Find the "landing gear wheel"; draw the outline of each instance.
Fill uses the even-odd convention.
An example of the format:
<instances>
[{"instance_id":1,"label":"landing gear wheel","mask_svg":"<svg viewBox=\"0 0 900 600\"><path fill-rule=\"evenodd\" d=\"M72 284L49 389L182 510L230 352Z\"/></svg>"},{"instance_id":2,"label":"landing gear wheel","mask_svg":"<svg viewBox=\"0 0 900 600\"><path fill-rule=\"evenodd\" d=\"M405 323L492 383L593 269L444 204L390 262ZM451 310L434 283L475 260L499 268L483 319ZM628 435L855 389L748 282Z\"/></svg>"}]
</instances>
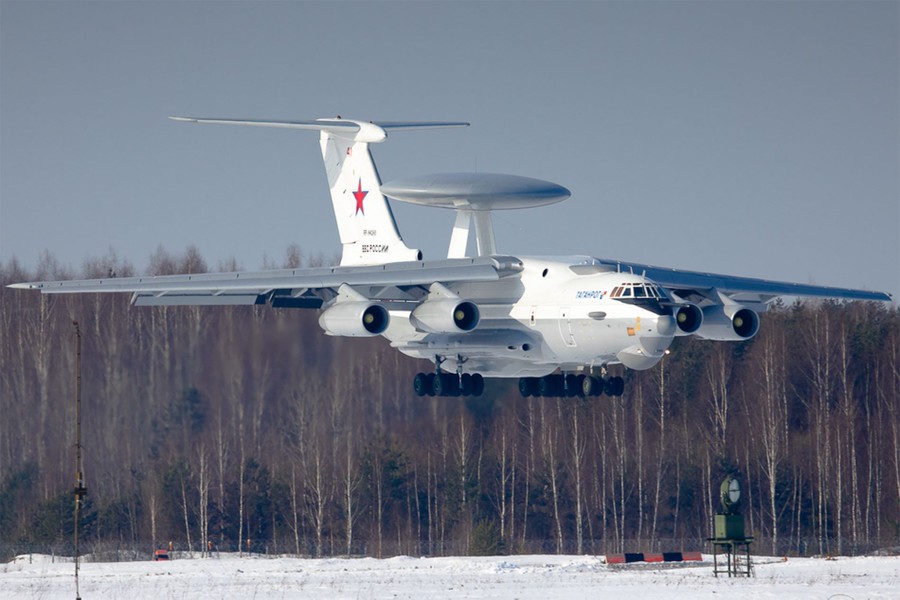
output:
<instances>
[{"instance_id":1,"label":"landing gear wheel","mask_svg":"<svg viewBox=\"0 0 900 600\"><path fill-rule=\"evenodd\" d=\"M432 387L434 395L438 397L456 395L452 392L458 392L458 381L455 374L438 373L434 375L433 388Z\"/></svg>"},{"instance_id":2,"label":"landing gear wheel","mask_svg":"<svg viewBox=\"0 0 900 600\"><path fill-rule=\"evenodd\" d=\"M531 377L523 377L519 379L519 390L522 397L538 396L538 379Z\"/></svg>"},{"instance_id":3,"label":"landing gear wheel","mask_svg":"<svg viewBox=\"0 0 900 600\"><path fill-rule=\"evenodd\" d=\"M460 392L462 396L469 396L473 394L474 387L473 382L473 377L470 373L466 373L461 375L460 380Z\"/></svg>"},{"instance_id":4,"label":"landing gear wheel","mask_svg":"<svg viewBox=\"0 0 900 600\"><path fill-rule=\"evenodd\" d=\"M428 378L429 374L423 373L419 373L414 377L413 386L416 395L421 397L432 394L433 390L433 382Z\"/></svg>"},{"instance_id":5,"label":"landing gear wheel","mask_svg":"<svg viewBox=\"0 0 900 600\"><path fill-rule=\"evenodd\" d=\"M585 385L585 381L589 378L583 374L576 377L575 395L580 398L586 398L590 394L586 394L584 390Z\"/></svg>"},{"instance_id":6,"label":"landing gear wheel","mask_svg":"<svg viewBox=\"0 0 900 600\"><path fill-rule=\"evenodd\" d=\"M603 393L611 397L615 396L616 385L612 382L614 378L608 378L603 381Z\"/></svg>"},{"instance_id":7,"label":"landing gear wheel","mask_svg":"<svg viewBox=\"0 0 900 600\"><path fill-rule=\"evenodd\" d=\"M484 379L482 375L477 373L472 375L472 395L478 397L482 396L484 389Z\"/></svg>"},{"instance_id":8,"label":"landing gear wheel","mask_svg":"<svg viewBox=\"0 0 900 600\"><path fill-rule=\"evenodd\" d=\"M623 395L624 389L624 378L617 376L610 378L613 388L613 395L618 397Z\"/></svg>"},{"instance_id":9,"label":"landing gear wheel","mask_svg":"<svg viewBox=\"0 0 900 600\"><path fill-rule=\"evenodd\" d=\"M553 383L552 376L543 376L538 381L538 397L548 397L553 396L555 391Z\"/></svg>"},{"instance_id":10,"label":"landing gear wheel","mask_svg":"<svg viewBox=\"0 0 900 600\"><path fill-rule=\"evenodd\" d=\"M559 397L563 395L564 391L564 380L562 375L548 375L539 379L538 389L541 397Z\"/></svg>"},{"instance_id":11,"label":"landing gear wheel","mask_svg":"<svg viewBox=\"0 0 900 600\"><path fill-rule=\"evenodd\" d=\"M573 374L568 374L564 376L564 395L567 397L574 397L579 389L577 376Z\"/></svg>"},{"instance_id":12,"label":"landing gear wheel","mask_svg":"<svg viewBox=\"0 0 900 600\"><path fill-rule=\"evenodd\" d=\"M582 376L581 385L581 397L592 397L600 395L602 388L597 378L592 376Z\"/></svg>"}]
</instances>

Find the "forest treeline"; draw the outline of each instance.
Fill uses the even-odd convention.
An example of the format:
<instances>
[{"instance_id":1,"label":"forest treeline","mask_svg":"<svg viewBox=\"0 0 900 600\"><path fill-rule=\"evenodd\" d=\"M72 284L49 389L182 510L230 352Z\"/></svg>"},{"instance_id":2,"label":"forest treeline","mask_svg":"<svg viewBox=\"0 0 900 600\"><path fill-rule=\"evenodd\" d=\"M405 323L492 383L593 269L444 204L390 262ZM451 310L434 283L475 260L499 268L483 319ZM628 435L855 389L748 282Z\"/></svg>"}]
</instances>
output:
<instances>
[{"instance_id":1,"label":"forest treeline","mask_svg":"<svg viewBox=\"0 0 900 600\"><path fill-rule=\"evenodd\" d=\"M410 381L426 365L395 352L385 340L326 337L317 324L318 311L261 307L130 307L127 294L49 296L4 287L9 283L36 279L133 275L135 269L111 253L73 273L45 254L34 272L27 272L13 259L0 267L0 456L0 558L35 549L71 552L74 481L75 320L82 333L82 424L87 502L81 513L81 548L116 547L146 556L155 546L189 550L244 550L312 555L432 555L537 552L592 553L705 549L723 477L736 472L744 491L744 514L758 551L775 554L854 554L900 545L900 310L886 303L805 303L777 307L763 316L759 335L745 343L723 343L678 337L670 355L649 372L614 370L627 379L624 396L589 399L522 399L514 381L490 380L480 398L418 398ZM207 264L194 247L177 256L160 249L150 261L149 274L207 271ZM284 263L300 267L301 253L292 246Z\"/></svg>"}]
</instances>

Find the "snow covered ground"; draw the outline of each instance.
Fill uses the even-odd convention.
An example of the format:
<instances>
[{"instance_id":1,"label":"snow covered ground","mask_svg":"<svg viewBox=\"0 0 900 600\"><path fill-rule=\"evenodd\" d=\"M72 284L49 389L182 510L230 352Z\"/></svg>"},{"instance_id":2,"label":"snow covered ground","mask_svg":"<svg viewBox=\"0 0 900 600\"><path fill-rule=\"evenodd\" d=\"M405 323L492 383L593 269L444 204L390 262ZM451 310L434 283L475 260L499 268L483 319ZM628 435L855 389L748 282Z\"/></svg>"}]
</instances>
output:
<instances>
[{"instance_id":1,"label":"snow covered ground","mask_svg":"<svg viewBox=\"0 0 900 600\"><path fill-rule=\"evenodd\" d=\"M224 556L217 558L108 563L82 562L80 570L80 592L83 599L241 598L452 599L472 598L538 600L589 598L669 599L720 598L786 599L791 598L859 600L866 598L900 598L900 557L863 557L827 559L754 557L755 578L714 578L709 556L701 563L606 565L603 557L539 555L473 558L310 559ZM11 563L0 565L0 598L75 598L74 564L36 555L20 557Z\"/></svg>"}]
</instances>

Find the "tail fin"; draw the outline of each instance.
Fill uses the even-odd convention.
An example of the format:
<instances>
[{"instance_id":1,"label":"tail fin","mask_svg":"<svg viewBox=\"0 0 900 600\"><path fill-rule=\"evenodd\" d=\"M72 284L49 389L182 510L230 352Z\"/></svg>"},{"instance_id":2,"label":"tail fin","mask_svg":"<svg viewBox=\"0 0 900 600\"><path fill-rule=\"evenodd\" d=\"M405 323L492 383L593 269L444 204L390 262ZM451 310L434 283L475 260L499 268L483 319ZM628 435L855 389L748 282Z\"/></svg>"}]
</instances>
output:
<instances>
[{"instance_id":1,"label":"tail fin","mask_svg":"<svg viewBox=\"0 0 900 600\"><path fill-rule=\"evenodd\" d=\"M372 265L421 259L421 252L407 247L400 236L388 201L380 191L381 181L367 145L384 141L389 130L456 127L469 125L461 122L386 122L378 124L344 119L321 119L313 121L274 121L170 117L179 121L320 130L320 143L336 220L343 249L341 265Z\"/></svg>"}]
</instances>

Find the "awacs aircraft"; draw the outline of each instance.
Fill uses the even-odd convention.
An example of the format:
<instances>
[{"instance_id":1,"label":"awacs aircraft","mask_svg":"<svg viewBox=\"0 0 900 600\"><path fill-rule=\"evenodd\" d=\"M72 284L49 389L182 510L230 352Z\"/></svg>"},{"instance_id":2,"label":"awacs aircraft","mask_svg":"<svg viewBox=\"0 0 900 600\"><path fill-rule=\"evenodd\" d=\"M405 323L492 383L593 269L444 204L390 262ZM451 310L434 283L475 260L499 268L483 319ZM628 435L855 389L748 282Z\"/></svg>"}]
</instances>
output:
<instances>
[{"instance_id":1,"label":"awacs aircraft","mask_svg":"<svg viewBox=\"0 0 900 600\"><path fill-rule=\"evenodd\" d=\"M307 121L269 121L171 117L179 121L317 130L343 251L339 267L25 283L11 286L51 293L130 292L136 306L211 305L261 305L322 310L318 321L326 334L341 336L385 336L392 346L408 356L433 361L434 370L417 374L412 384L417 395L481 395L485 378L518 378L522 396L621 395L624 380L607 372L609 364L641 370L651 368L661 360L676 336L692 335L711 340L738 341L753 338L768 304L780 295L890 301L889 294L686 271L586 256L538 257L498 254L492 229L491 211L540 206L564 200L570 192L564 187L530 178L490 174L438 174L381 184L368 145L385 141L389 133L406 130L468 126L458 122L367 122L336 118ZM407 247L399 233L387 198L457 211L446 260L424 260L420 251ZM470 228L474 225L475 256L467 256Z\"/></svg>"}]
</instances>

